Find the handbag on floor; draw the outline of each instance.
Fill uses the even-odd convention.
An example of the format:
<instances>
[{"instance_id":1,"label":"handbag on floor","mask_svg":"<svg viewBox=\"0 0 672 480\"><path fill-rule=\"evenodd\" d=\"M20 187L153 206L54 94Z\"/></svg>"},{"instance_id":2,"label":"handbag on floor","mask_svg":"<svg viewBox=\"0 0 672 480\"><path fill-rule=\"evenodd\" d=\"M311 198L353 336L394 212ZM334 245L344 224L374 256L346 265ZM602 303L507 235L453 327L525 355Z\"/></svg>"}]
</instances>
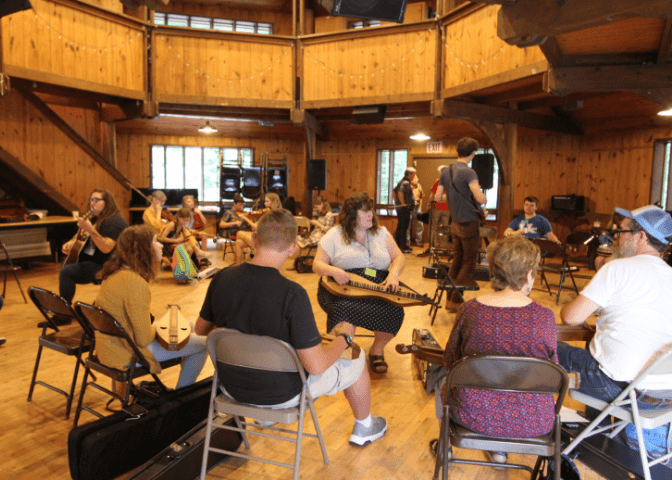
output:
<instances>
[{"instance_id":1,"label":"handbag on floor","mask_svg":"<svg viewBox=\"0 0 672 480\"><path fill-rule=\"evenodd\" d=\"M198 271L191 259L185 244L180 244L175 247L173 254L172 265L174 278L178 281L189 281L198 278Z\"/></svg>"}]
</instances>

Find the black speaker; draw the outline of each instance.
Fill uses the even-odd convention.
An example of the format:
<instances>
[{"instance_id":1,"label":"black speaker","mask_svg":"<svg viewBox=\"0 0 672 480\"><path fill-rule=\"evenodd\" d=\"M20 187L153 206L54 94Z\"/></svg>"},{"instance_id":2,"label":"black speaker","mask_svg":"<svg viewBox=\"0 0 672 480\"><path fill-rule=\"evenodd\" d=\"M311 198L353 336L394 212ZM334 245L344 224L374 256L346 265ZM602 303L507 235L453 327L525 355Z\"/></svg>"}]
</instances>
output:
<instances>
[{"instance_id":1,"label":"black speaker","mask_svg":"<svg viewBox=\"0 0 672 480\"><path fill-rule=\"evenodd\" d=\"M0 0L0 17L3 17L7 15L21 11L27 10L32 8L30 1L26 0Z\"/></svg>"},{"instance_id":2,"label":"black speaker","mask_svg":"<svg viewBox=\"0 0 672 480\"><path fill-rule=\"evenodd\" d=\"M276 193L281 199L287 198L287 176L288 170L286 166L279 166L277 167L268 167L266 171L266 192Z\"/></svg>"},{"instance_id":3,"label":"black speaker","mask_svg":"<svg viewBox=\"0 0 672 480\"><path fill-rule=\"evenodd\" d=\"M335 16L340 16L362 18L403 23L407 0L334 0L331 14Z\"/></svg>"},{"instance_id":4,"label":"black speaker","mask_svg":"<svg viewBox=\"0 0 672 480\"><path fill-rule=\"evenodd\" d=\"M326 190L326 160L310 160L308 166L309 190L317 190L319 191Z\"/></svg>"},{"instance_id":5,"label":"black speaker","mask_svg":"<svg viewBox=\"0 0 672 480\"><path fill-rule=\"evenodd\" d=\"M494 164L494 155L490 154L478 154L474 156L471 165L472 169L476 172L481 188L486 190L493 188Z\"/></svg>"},{"instance_id":6,"label":"black speaker","mask_svg":"<svg viewBox=\"0 0 672 480\"><path fill-rule=\"evenodd\" d=\"M353 116L350 123L353 125L374 124L379 124L384 123L387 105L371 105L373 106L355 107L353 110Z\"/></svg>"},{"instance_id":7,"label":"black speaker","mask_svg":"<svg viewBox=\"0 0 672 480\"><path fill-rule=\"evenodd\" d=\"M233 200L234 196L240 192L241 171L239 167L222 167L220 181L220 195L222 199Z\"/></svg>"},{"instance_id":8,"label":"black speaker","mask_svg":"<svg viewBox=\"0 0 672 480\"><path fill-rule=\"evenodd\" d=\"M261 171L262 171L261 167L243 168L243 181L242 194L245 198L254 199L259 198L262 192Z\"/></svg>"}]
</instances>

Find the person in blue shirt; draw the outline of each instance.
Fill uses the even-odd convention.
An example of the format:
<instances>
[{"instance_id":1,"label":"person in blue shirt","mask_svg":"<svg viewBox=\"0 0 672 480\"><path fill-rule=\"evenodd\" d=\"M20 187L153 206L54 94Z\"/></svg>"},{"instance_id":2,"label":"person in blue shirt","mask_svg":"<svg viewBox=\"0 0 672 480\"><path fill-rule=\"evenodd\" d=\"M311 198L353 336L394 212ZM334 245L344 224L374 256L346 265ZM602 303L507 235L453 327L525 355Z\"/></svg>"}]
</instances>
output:
<instances>
[{"instance_id":1,"label":"person in blue shirt","mask_svg":"<svg viewBox=\"0 0 672 480\"><path fill-rule=\"evenodd\" d=\"M560 243L556 235L552 232L552 228L550 223L545 217L535 214L539 203L538 197L529 196L524 199L524 214L514 219L509 225L504 234L505 236L516 235L523 235L529 239L544 238Z\"/></svg>"}]
</instances>

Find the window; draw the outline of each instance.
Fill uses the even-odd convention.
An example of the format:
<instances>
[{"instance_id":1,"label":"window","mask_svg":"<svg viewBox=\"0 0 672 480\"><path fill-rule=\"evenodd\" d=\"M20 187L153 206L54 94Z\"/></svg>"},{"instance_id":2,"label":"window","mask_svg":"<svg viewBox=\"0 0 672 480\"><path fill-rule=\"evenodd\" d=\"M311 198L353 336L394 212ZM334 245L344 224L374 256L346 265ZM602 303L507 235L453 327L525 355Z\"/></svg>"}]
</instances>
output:
<instances>
[{"instance_id":1,"label":"window","mask_svg":"<svg viewBox=\"0 0 672 480\"><path fill-rule=\"evenodd\" d=\"M199 201L216 202L220 201L220 164L226 166L234 166L251 167L253 162L253 150L248 148L230 148L151 145L152 188L167 189L197 188L199 192Z\"/></svg>"},{"instance_id":2,"label":"window","mask_svg":"<svg viewBox=\"0 0 672 480\"><path fill-rule=\"evenodd\" d=\"M376 27L381 25L381 22L378 20L360 20L362 21L349 22L348 25L348 29L359 29L367 27Z\"/></svg>"},{"instance_id":3,"label":"window","mask_svg":"<svg viewBox=\"0 0 672 480\"><path fill-rule=\"evenodd\" d=\"M670 180L671 171L670 166L672 159L672 140L663 140L654 142L654 149L653 168L651 186L651 193L650 204L660 203L661 207L668 211L672 209L672 183Z\"/></svg>"},{"instance_id":4,"label":"window","mask_svg":"<svg viewBox=\"0 0 672 480\"><path fill-rule=\"evenodd\" d=\"M217 30L222 31L253 33L269 35L273 34L273 24L260 22L237 20L216 18L168 13L155 12L154 17L154 23L157 25L163 25Z\"/></svg>"},{"instance_id":5,"label":"window","mask_svg":"<svg viewBox=\"0 0 672 480\"><path fill-rule=\"evenodd\" d=\"M377 183L376 204L394 204L393 192L394 188L403 176L405 171L408 166L408 150L378 150L377 167L378 176Z\"/></svg>"}]
</instances>

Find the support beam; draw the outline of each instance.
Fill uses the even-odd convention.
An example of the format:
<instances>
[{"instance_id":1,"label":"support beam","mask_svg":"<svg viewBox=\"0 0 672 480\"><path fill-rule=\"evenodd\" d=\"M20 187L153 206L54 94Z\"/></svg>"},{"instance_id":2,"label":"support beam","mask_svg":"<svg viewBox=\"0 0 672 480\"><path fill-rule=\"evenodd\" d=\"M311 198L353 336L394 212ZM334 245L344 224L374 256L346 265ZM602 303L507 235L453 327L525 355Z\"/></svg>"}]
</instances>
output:
<instances>
[{"instance_id":1,"label":"support beam","mask_svg":"<svg viewBox=\"0 0 672 480\"><path fill-rule=\"evenodd\" d=\"M321 123L309 112L304 109L292 109L290 112L290 118L293 124L300 126L304 126L316 134L319 138L324 138L324 132Z\"/></svg>"},{"instance_id":2,"label":"support beam","mask_svg":"<svg viewBox=\"0 0 672 480\"><path fill-rule=\"evenodd\" d=\"M663 33L657 55L656 63L661 64L666 63L667 60L672 49L672 19L668 18L663 29Z\"/></svg>"},{"instance_id":3,"label":"support beam","mask_svg":"<svg viewBox=\"0 0 672 480\"><path fill-rule=\"evenodd\" d=\"M651 89L630 89L631 92L653 101L657 103L663 107L667 109L672 107L672 86L671 88Z\"/></svg>"},{"instance_id":4,"label":"support beam","mask_svg":"<svg viewBox=\"0 0 672 480\"><path fill-rule=\"evenodd\" d=\"M555 37L547 37L545 41L539 47L551 66L561 66L563 63L563 53Z\"/></svg>"},{"instance_id":5,"label":"support beam","mask_svg":"<svg viewBox=\"0 0 672 480\"><path fill-rule=\"evenodd\" d=\"M672 0L617 0L603 1L519 0L513 5L503 5L498 14L498 36L509 44L521 46L540 45L549 37L556 37L561 34L598 26L628 18L637 17L669 18L672 13ZM480 3L494 3L491 1L481 1Z\"/></svg>"},{"instance_id":6,"label":"support beam","mask_svg":"<svg viewBox=\"0 0 672 480\"><path fill-rule=\"evenodd\" d=\"M157 103L155 102L144 102L137 100L120 104L106 105L100 110L101 121L105 122L126 120L135 118L155 116L156 115L149 115L146 108L149 103Z\"/></svg>"},{"instance_id":7,"label":"support beam","mask_svg":"<svg viewBox=\"0 0 672 480\"><path fill-rule=\"evenodd\" d=\"M512 109L467 102L446 99L433 102L433 113L435 117L464 119L470 121L489 121L502 124L513 124L530 128L573 135L582 135L581 129L570 120Z\"/></svg>"},{"instance_id":8,"label":"support beam","mask_svg":"<svg viewBox=\"0 0 672 480\"><path fill-rule=\"evenodd\" d=\"M565 95L575 92L609 91L668 88L672 83L672 64L662 65L636 65L572 67L553 68L544 74L543 85L544 90L553 95Z\"/></svg>"}]
</instances>

